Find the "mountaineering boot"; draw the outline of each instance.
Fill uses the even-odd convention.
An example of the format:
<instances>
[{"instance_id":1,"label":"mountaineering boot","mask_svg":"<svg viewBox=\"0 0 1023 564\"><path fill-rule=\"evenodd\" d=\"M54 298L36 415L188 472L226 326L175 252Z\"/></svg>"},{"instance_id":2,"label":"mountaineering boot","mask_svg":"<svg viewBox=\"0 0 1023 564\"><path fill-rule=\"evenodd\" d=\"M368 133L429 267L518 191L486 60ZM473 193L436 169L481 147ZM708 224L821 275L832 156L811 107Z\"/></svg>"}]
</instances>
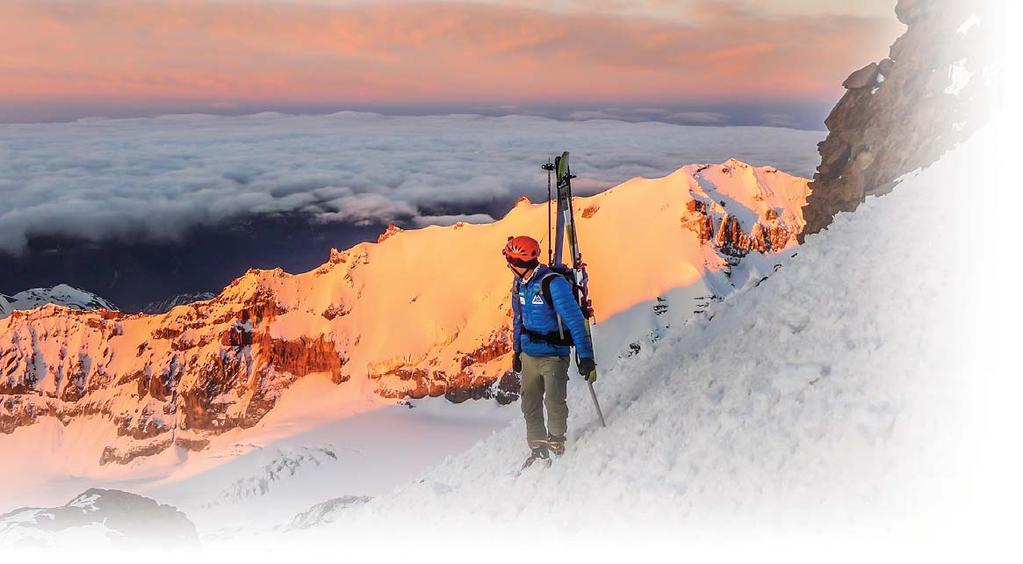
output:
<instances>
[{"instance_id":1,"label":"mountaineering boot","mask_svg":"<svg viewBox=\"0 0 1023 564\"><path fill-rule=\"evenodd\" d=\"M565 445L566 439L564 435L553 435L549 434L547 443L549 451L556 457L559 457L565 453Z\"/></svg>"},{"instance_id":2,"label":"mountaineering boot","mask_svg":"<svg viewBox=\"0 0 1023 564\"><path fill-rule=\"evenodd\" d=\"M550 459L548 449L546 446L539 446L532 448L530 456L525 461L522 466L523 470L531 466L536 462L539 461L548 466L550 465Z\"/></svg>"}]
</instances>

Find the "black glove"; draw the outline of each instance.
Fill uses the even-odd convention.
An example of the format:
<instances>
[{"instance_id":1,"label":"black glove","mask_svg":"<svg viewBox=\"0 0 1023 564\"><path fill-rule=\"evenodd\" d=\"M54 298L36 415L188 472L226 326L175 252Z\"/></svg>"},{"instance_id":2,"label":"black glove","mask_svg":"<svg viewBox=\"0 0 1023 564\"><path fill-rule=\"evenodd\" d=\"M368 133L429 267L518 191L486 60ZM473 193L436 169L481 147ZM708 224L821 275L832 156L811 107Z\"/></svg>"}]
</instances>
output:
<instances>
[{"instance_id":1,"label":"black glove","mask_svg":"<svg viewBox=\"0 0 1023 564\"><path fill-rule=\"evenodd\" d=\"M591 358L581 358L578 362L578 368L580 375L588 378L589 374L594 371L596 366L595 361Z\"/></svg>"},{"instance_id":2,"label":"black glove","mask_svg":"<svg viewBox=\"0 0 1023 564\"><path fill-rule=\"evenodd\" d=\"M520 353L514 353L513 359L512 370L516 373L521 373L522 367L521 359L520 357Z\"/></svg>"}]
</instances>

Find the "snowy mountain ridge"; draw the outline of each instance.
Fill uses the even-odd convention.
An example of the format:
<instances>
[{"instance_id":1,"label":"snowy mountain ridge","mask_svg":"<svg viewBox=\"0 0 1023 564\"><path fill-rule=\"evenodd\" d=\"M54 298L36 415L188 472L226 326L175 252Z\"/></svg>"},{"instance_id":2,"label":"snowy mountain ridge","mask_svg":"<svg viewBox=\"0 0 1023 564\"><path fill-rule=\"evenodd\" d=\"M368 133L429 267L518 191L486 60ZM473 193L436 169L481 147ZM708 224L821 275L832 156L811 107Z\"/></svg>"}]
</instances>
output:
<instances>
[{"instance_id":1,"label":"snowy mountain ridge","mask_svg":"<svg viewBox=\"0 0 1023 564\"><path fill-rule=\"evenodd\" d=\"M15 313L0 322L0 438L46 420L90 422L90 440L74 444L77 471L86 475L142 459L166 464L205 449L225 433L252 428L272 411L284 392L302 378L324 379L351 392L354 411L373 409L404 398L443 397L455 402L513 393L496 387L510 364L510 276L498 252L510 234L545 232L548 206L522 200L501 220L487 224L466 224L410 230L389 229L378 243L362 243L344 251L331 250L329 261L312 271L294 275L279 270L250 270L210 300L181 305L156 316L108 311L76 312L50 306ZM796 242L808 180L733 160L717 165L689 165L662 179L633 179L605 192L575 202L598 324L623 315L638 327L650 326L655 312L630 310L667 293L694 297L724 296L756 270L748 266ZM615 343L604 352L611 361L626 343Z\"/></svg>"}]
</instances>

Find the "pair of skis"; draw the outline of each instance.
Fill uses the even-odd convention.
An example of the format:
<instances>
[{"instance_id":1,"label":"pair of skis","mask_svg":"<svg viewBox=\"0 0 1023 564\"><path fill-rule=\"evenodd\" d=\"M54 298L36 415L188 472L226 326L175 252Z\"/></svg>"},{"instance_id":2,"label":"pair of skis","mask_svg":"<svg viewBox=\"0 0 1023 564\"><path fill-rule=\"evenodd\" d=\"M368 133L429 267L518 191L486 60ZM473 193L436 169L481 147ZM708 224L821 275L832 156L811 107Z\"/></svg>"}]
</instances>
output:
<instances>
[{"instance_id":1,"label":"pair of skis","mask_svg":"<svg viewBox=\"0 0 1023 564\"><path fill-rule=\"evenodd\" d=\"M580 252L572 201L571 180L576 177L571 174L568 151L542 165L542 169L548 172L549 208L548 217L550 230L550 207L552 199L550 193L550 176L556 174L557 206L555 229L552 239L554 243L552 256L549 242L549 258L552 268L557 265L563 265L564 244L566 236L571 259L571 268L577 285L581 290L578 296L580 306L584 314L585 326L588 337L591 337L591 319L593 315L592 305L588 297L588 275ZM602 427L607 427L593 385L597 378L597 373L595 369L586 376L589 392ZM576 355L577 366L579 359L577 350Z\"/></svg>"}]
</instances>

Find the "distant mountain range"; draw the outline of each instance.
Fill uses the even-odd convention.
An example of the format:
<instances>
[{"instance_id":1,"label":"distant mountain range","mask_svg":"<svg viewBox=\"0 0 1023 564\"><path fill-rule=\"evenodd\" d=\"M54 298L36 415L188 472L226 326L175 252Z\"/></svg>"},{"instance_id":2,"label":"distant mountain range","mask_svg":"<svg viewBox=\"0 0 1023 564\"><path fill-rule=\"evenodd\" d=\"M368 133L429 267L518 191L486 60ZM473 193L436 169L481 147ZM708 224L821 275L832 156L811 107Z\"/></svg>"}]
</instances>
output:
<instances>
[{"instance_id":1,"label":"distant mountain range","mask_svg":"<svg viewBox=\"0 0 1023 564\"><path fill-rule=\"evenodd\" d=\"M80 311L103 309L113 311L119 311L118 307L111 302L91 292L63 284L49 288L35 288L23 291L11 296L0 293L0 318L7 317L12 311L34 309L46 304L52 304ZM217 295L212 292L181 293L158 301L146 304L143 309L143 313L151 314L164 313L178 306L211 299Z\"/></svg>"},{"instance_id":2,"label":"distant mountain range","mask_svg":"<svg viewBox=\"0 0 1023 564\"><path fill-rule=\"evenodd\" d=\"M30 310L46 304L54 304L74 310L83 311L102 309L117 311L117 307L108 301L90 292L71 287L65 284L61 284L50 288L35 288L16 293L12 297L0 293L0 318L6 317L16 310Z\"/></svg>"},{"instance_id":3,"label":"distant mountain range","mask_svg":"<svg viewBox=\"0 0 1023 564\"><path fill-rule=\"evenodd\" d=\"M165 313L178 306L211 299L217 296L212 292L198 292L196 293L188 293L178 294L159 301L148 303L143 309L143 313L152 314Z\"/></svg>"}]
</instances>

